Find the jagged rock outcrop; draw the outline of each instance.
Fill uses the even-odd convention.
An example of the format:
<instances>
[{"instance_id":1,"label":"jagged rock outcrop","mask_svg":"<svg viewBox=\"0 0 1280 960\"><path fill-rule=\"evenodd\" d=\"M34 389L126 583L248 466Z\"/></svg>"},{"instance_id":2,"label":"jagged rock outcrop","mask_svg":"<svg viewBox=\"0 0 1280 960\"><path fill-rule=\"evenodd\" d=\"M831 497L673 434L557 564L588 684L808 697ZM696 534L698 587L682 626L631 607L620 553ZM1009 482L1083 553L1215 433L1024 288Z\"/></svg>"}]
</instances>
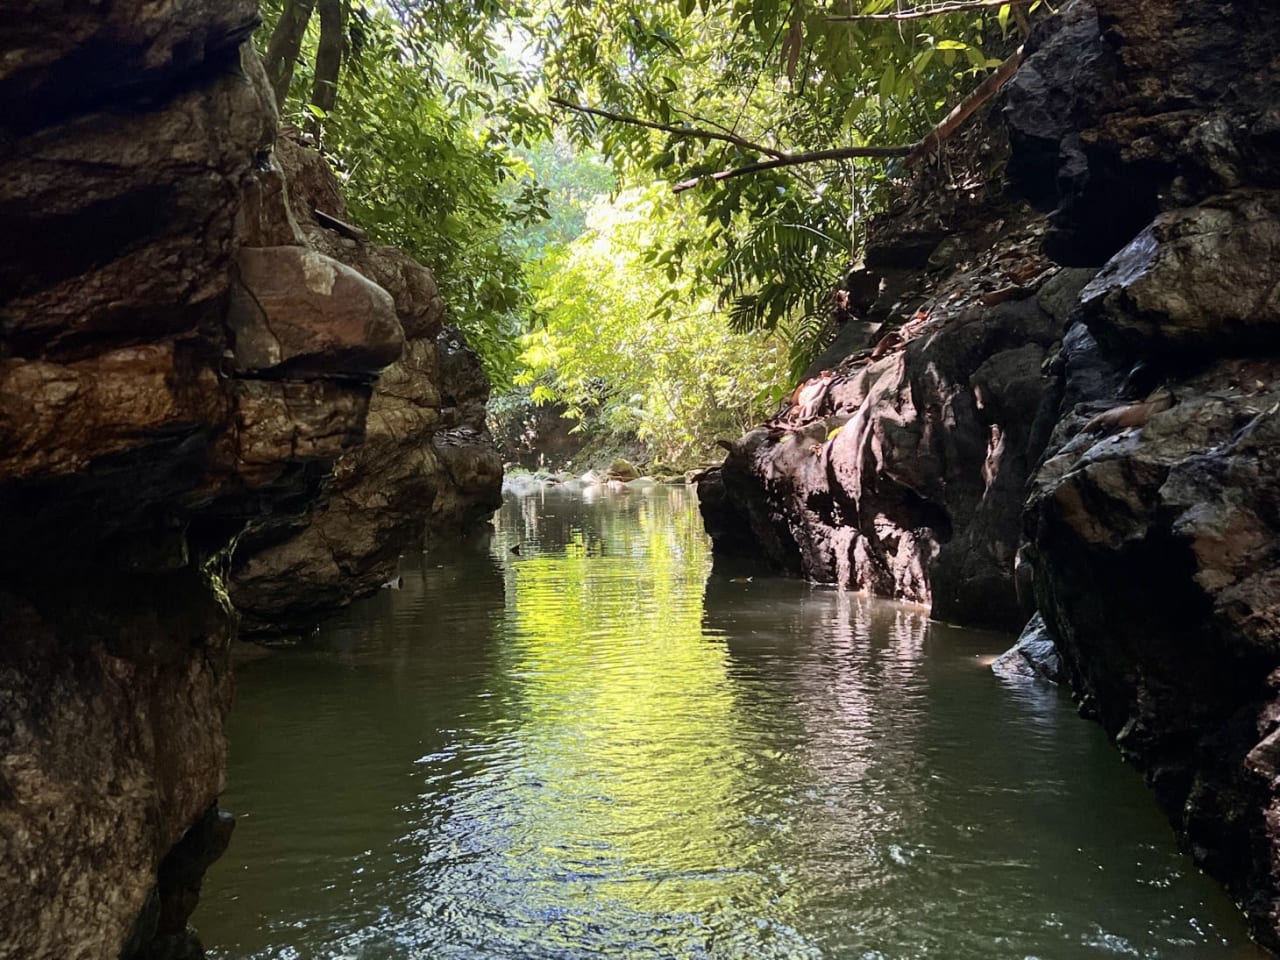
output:
<instances>
[{"instance_id":1,"label":"jagged rock outcrop","mask_svg":"<svg viewBox=\"0 0 1280 960\"><path fill-rule=\"evenodd\" d=\"M126 0L106 5L19 3L0 23L0 171L0 444L0 782L0 956L28 959L198 957L200 944L186 926L204 870L227 843L231 820L216 805L225 766L223 720L232 698L228 648L238 620L226 593L232 546L249 531L304 515L330 485L335 463L364 437L375 377L422 334L406 329L397 291L311 246L285 203L285 183L272 155L277 123L270 88L246 39L258 21L255 2L156 4Z\"/></svg>"},{"instance_id":2,"label":"jagged rock outcrop","mask_svg":"<svg viewBox=\"0 0 1280 960\"><path fill-rule=\"evenodd\" d=\"M1027 624L1014 646L993 661L991 670L998 676L1009 681L1042 680L1057 684L1063 681L1061 658L1053 635L1049 632L1042 616L1037 612Z\"/></svg>"},{"instance_id":3,"label":"jagged rock outcrop","mask_svg":"<svg viewBox=\"0 0 1280 960\"><path fill-rule=\"evenodd\" d=\"M459 332L444 324L445 307L431 273L398 249L360 241L318 225L315 210L345 221L348 215L334 176L317 153L285 138L275 151L284 168L291 208L311 247L254 252L256 258L289 250L346 264L342 269L380 293L404 334L404 346L374 385L363 443L338 459L324 500L307 513L259 521L241 540L232 563L231 596L247 632L276 633L308 627L323 613L373 591L395 576L399 557L431 535L460 534L486 519L501 504L501 461L484 425L489 386L477 359ZM288 352L290 323L271 315L264 352ZM306 301L287 298L288 307L305 321ZM260 324L255 312L236 329L252 328L257 343ZM273 274L287 285L292 279L285 268L276 267ZM293 355L285 365L305 364L305 357ZM270 308L256 291L251 302ZM253 278L241 264L242 281Z\"/></svg>"},{"instance_id":4,"label":"jagged rock outcrop","mask_svg":"<svg viewBox=\"0 0 1280 960\"><path fill-rule=\"evenodd\" d=\"M1280 950L1280 417L1280 31L1273 5L1262 0L1230 4L1156 0L1076 0L1036 26L995 119L1008 135L1007 194L974 215L995 236L1008 227L1013 197L1021 196L1046 214L1043 248L1059 268L1041 273L1023 252L1004 262L995 238L985 265L1015 275L1024 263L1037 277L994 292L968 314L951 307L946 292L981 286L945 265L973 257L981 229L950 226L932 209L898 211L918 223L882 222L863 269L846 286L857 314L820 365L835 376L808 381L789 413L742 439L699 491L716 549L760 552L782 569L932 604L936 615L971 623L986 621L981 596L1010 623L1030 594L1041 616L1002 667L1023 674L1051 668L1146 776L1188 850L1241 901L1259 941ZM981 442L984 426L1007 438L993 476ZM866 350L896 321L906 323L868 357Z\"/></svg>"},{"instance_id":5,"label":"jagged rock outcrop","mask_svg":"<svg viewBox=\"0 0 1280 960\"><path fill-rule=\"evenodd\" d=\"M699 486L705 521L720 554L757 550L777 570L927 605L945 619L1017 629L1029 616L1030 590L1020 598L1015 573L1025 484L1044 448L1058 399L1041 369L1062 335L1076 293L1092 274L1055 268L1038 251L1045 221L1025 206L980 189L945 217L934 211L925 231L910 203L882 225L861 269L845 283L859 316L820 364L830 367L800 390L818 392L735 443L723 465Z\"/></svg>"},{"instance_id":6,"label":"jagged rock outcrop","mask_svg":"<svg viewBox=\"0 0 1280 960\"><path fill-rule=\"evenodd\" d=\"M1045 461L1033 479L1025 529L1038 604L1084 711L1099 719L1127 757L1144 772L1188 850L1241 901L1260 941L1280 948L1280 772L1275 745L1280 727L1276 672L1280 664L1280 329L1280 142L1276 136L1280 24L1268 3L1214 4L1103 0L1073 5L1063 30L1046 23L1028 65L1040 78L1031 92L1016 77L1010 117L1016 152L1022 131L1034 129L1057 183L1039 199L1054 210L1051 248L1062 258L1103 268L1081 293L1079 313L1055 368L1064 400ZM1107 210L1127 229L1103 236L1090 228ZM1082 80L1097 96L1072 100Z\"/></svg>"}]
</instances>

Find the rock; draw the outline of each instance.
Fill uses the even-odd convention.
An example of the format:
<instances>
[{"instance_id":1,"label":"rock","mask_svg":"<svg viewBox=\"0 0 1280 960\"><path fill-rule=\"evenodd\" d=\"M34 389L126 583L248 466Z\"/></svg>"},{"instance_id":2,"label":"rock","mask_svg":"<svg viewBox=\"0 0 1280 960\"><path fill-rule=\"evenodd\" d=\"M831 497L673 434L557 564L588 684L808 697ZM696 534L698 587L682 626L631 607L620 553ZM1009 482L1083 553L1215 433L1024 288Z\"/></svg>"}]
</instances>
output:
<instances>
[{"instance_id":1,"label":"rock","mask_svg":"<svg viewBox=\"0 0 1280 960\"><path fill-rule=\"evenodd\" d=\"M1272 386L1280 360L1229 359L1172 386L1179 402L1142 425L1105 438L1069 435L1036 476L1028 512L1038 604L1059 644L1065 674L1090 713L1098 718L1131 762L1146 773L1162 806L1204 867L1219 877L1243 900L1264 940L1272 928L1270 853L1278 842L1261 813L1275 803L1269 777L1259 778L1248 761L1267 733L1265 716L1275 696L1267 682L1278 661L1275 638L1280 620L1280 523L1277 519L1280 436L1280 391Z\"/></svg>"},{"instance_id":2,"label":"rock","mask_svg":"<svg viewBox=\"0 0 1280 960\"><path fill-rule=\"evenodd\" d=\"M233 335L236 370L243 374L278 378L305 379L337 373L374 375L399 358L405 341L390 294L356 271L316 251L298 246L243 248L237 256L237 282L233 287L228 321ZM326 320L317 325L317 316Z\"/></svg>"},{"instance_id":3,"label":"rock","mask_svg":"<svg viewBox=\"0 0 1280 960\"><path fill-rule=\"evenodd\" d=\"M1255 189L1216 197L1196 206L1162 214L1112 258L1081 294L1086 319L1096 336L1118 352L1144 356L1191 355L1198 359L1241 353L1280 345L1280 193Z\"/></svg>"},{"instance_id":4,"label":"rock","mask_svg":"<svg viewBox=\"0 0 1280 960\"><path fill-rule=\"evenodd\" d=\"M9 953L33 960L142 955L191 941L184 930L204 861L184 855L184 841L206 821L221 789L226 747L221 725L232 696L227 648L235 624L220 577L231 544L249 520L281 502L313 499L338 448L361 433L368 389L351 386L343 368L309 386L318 405L296 415L224 369L230 342L223 320L250 196L263 216L288 221L261 162L274 134L274 108L257 59L241 42L255 21L254 4L119 4L101 6L27 4L1 23L4 152L0 155L0 204L9 227L0 243L0 576L0 780L0 920Z\"/></svg>"},{"instance_id":5,"label":"rock","mask_svg":"<svg viewBox=\"0 0 1280 960\"><path fill-rule=\"evenodd\" d=\"M160 876L159 866L208 813L221 789L226 747L222 724L231 699L231 675L225 652L232 623L202 574L188 566L165 575L95 574L92 579L63 565L63 582L50 582L38 568L6 573L0 604L6 641L0 651L0 770L6 788L0 802L0 922L5 930L7 953L26 958L92 958L121 955L132 932L135 945L154 942L163 916L166 931L184 928L199 881L189 873Z\"/></svg>"},{"instance_id":6,"label":"rock","mask_svg":"<svg viewBox=\"0 0 1280 960\"><path fill-rule=\"evenodd\" d=\"M638 469L626 459L620 457L613 460L605 472L605 477L609 480L627 482L638 479L640 475Z\"/></svg>"},{"instance_id":7,"label":"rock","mask_svg":"<svg viewBox=\"0 0 1280 960\"><path fill-rule=\"evenodd\" d=\"M1028 581L1041 617L996 669L1053 672L1144 774L1187 849L1241 904L1260 943L1280 950L1280 429L1279 245L1280 141L1274 104L1280 99L1280 20L1263 0L1228 5L1156 0L1075 0L1038 25L1026 45L1026 61L1004 96L1011 188L1050 214L1046 224L989 191L975 217L944 205L945 190L880 219L874 230L891 232L883 256L867 258L898 269L889 292L886 266L845 282L846 291L879 289L874 318L902 339L879 358L847 334L820 366L839 371L813 421L802 426L774 421L727 445L725 464L701 477L699 497L718 563L737 554L763 558L776 569L900 598L932 602L935 615L962 622L1025 623ZM933 275L923 268L924 244L912 242L939 224L954 243L936 239ZM1071 269L1054 272L1036 260L1041 234L1044 251ZM965 277L966 259L986 265Z\"/></svg>"},{"instance_id":8,"label":"rock","mask_svg":"<svg viewBox=\"0 0 1280 960\"><path fill-rule=\"evenodd\" d=\"M1012 148L1008 171L1016 189L1040 209L1053 211L1045 244L1058 263L1078 267L1097 266L1141 229L1159 208L1150 184L1126 179L1111 156L1089 153L1080 133L1087 126L1098 101L1113 98L1117 69L1115 52L1106 44L1093 1L1073 0L1056 16L1039 23L1026 44L1024 64L1006 88L1004 112Z\"/></svg>"},{"instance_id":9,"label":"rock","mask_svg":"<svg viewBox=\"0 0 1280 960\"><path fill-rule=\"evenodd\" d=\"M1033 679L1046 680L1055 684L1060 683L1063 678L1061 663L1054 640L1040 614L1036 613L1024 628L1015 646L992 662L992 671L1002 679L1014 681Z\"/></svg>"},{"instance_id":10,"label":"rock","mask_svg":"<svg viewBox=\"0 0 1280 960\"><path fill-rule=\"evenodd\" d=\"M734 443L721 469L698 485L704 520L718 554L764 558L776 570L908 601L931 604L937 617L1016 630L1030 613L1015 584L1014 563L1020 540L1024 486L1048 438L1058 398L1043 370L1065 329L1063 311L1049 313L1034 296L986 307L969 289L987 271L971 266L917 279L918 289L929 293L927 320L912 320L880 357L864 352L837 364L816 420L800 428L780 424L757 429ZM1036 252L1023 246L1042 220L1017 205L997 207L1007 219L1007 236L998 240L979 223L958 231L951 248L1042 274ZM1060 279L1049 269L1042 280L1077 293L1091 274L1082 271Z\"/></svg>"},{"instance_id":11,"label":"rock","mask_svg":"<svg viewBox=\"0 0 1280 960\"><path fill-rule=\"evenodd\" d=\"M227 398L222 396L213 370L196 371L193 384L181 384L179 347L171 340L107 351L68 364L11 358L0 361L0 468L7 479L46 478L74 474L95 460L124 454L138 446L140 437L165 438L217 427L227 416Z\"/></svg>"},{"instance_id":12,"label":"rock","mask_svg":"<svg viewBox=\"0 0 1280 960\"><path fill-rule=\"evenodd\" d=\"M279 256L285 266L271 273L282 285L289 277L306 280L305 262L334 281L332 298L366 306L347 313L351 333L368 336L375 349L358 356L341 346L341 329L306 328L306 300L291 301L286 284L279 299L298 312L299 336L285 337L291 322L271 320L270 328L286 342L305 346L276 364L276 369L300 377L326 355L370 368L390 362L372 389L363 441L340 448L323 506L255 525L240 541L232 565L231 599L242 614L242 631L259 636L295 632L309 627L321 616L377 589L395 575L401 554L423 547L428 537L460 536L486 520L501 502L503 468L484 424L488 385L477 358L457 331L442 325L438 291L430 273L395 249L364 243L348 248L316 223L311 211L326 208L340 210L334 176L312 151L290 143L280 150L300 230L315 244L352 264L347 267L313 251L304 251L301 270L297 256L270 250L262 265Z\"/></svg>"},{"instance_id":13,"label":"rock","mask_svg":"<svg viewBox=\"0 0 1280 960\"><path fill-rule=\"evenodd\" d=\"M1008 169L1015 185L1044 209L1055 208L1045 246L1060 264L1098 267L1136 236L1163 209L1187 206L1247 183L1274 183L1280 170L1280 157L1260 143L1268 128L1264 118L1280 95L1280 82L1273 67L1274 10L1263 0L1225 6L1169 0L1078 0L1037 28L1027 45L1028 59L1008 87L1006 114L1013 150Z\"/></svg>"},{"instance_id":14,"label":"rock","mask_svg":"<svg viewBox=\"0 0 1280 960\"><path fill-rule=\"evenodd\" d=\"M21 3L0 21L0 206L8 226L0 240L0 650L0 917L7 953L30 960L199 956L199 941L186 925L205 869L225 844L230 822L215 806L225 769L224 718L231 700L230 646L238 618L228 602L231 561L265 570L264 605L300 615L299 585L286 558L248 553L321 532L307 518L347 516L334 530L347 538L334 552L321 543L293 569L316 575L324 602L342 603L404 543L388 517L409 518L415 535L438 522L477 517L496 499L499 471L483 430L483 378L437 345L444 309L429 273L398 252L363 244L343 267L314 222L289 210L292 188L271 156L276 127L274 100L259 60L244 40L257 21L253 2L156 4L122 0L109 4Z\"/></svg>"},{"instance_id":15,"label":"rock","mask_svg":"<svg viewBox=\"0 0 1280 960\"><path fill-rule=\"evenodd\" d=\"M2 124L6 132L26 134L153 93L178 87L183 79L202 75L213 77L232 71L238 63L240 46L259 22L256 0L229 0L219 3L199 2L172 7L168 5L119 4L81 16L69 16L65 8L32 0L17 0L0 28L0 49L7 51L0 73L0 102L7 104Z\"/></svg>"},{"instance_id":16,"label":"rock","mask_svg":"<svg viewBox=\"0 0 1280 960\"><path fill-rule=\"evenodd\" d=\"M1277 219L1280 147L1266 132L1280 86L1273 64L1280 28L1268 3L1230 5L1096 0L1102 47L1091 54L1111 80L1080 97L1074 76L1091 40L1062 38L1063 53L1036 97L1055 125L1044 141L1059 143L1052 252L1065 261L1108 262L1082 292L1079 316L1051 367L1062 399L1049 444L1029 488L1023 554L1033 575L1037 606L1056 641L1064 675L1085 713L1100 722L1129 761L1143 772L1186 848L1242 904L1256 937L1272 950L1280 947L1280 799L1276 745L1280 718L1280 575L1280 391L1273 385L1280 368ZM1016 158L1022 144L1016 137L1009 172L1024 181L1051 150ZM1125 230L1093 233L1108 216ZM1028 115L1020 107L1010 118L1018 126Z\"/></svg>"}]
</instances>

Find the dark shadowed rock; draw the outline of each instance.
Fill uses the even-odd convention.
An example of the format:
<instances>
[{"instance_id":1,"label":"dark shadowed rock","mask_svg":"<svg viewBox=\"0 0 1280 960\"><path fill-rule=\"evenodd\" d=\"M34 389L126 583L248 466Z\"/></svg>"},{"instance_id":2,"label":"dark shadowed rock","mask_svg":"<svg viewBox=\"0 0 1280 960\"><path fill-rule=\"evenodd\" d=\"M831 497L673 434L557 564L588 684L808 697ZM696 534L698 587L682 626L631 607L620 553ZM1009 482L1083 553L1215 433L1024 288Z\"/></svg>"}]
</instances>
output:
<instances>
[{"instance_id":1,"label":"dark shadowed rock","mask_svg":"<svg viewBox=\"0 0 1280 960\"><path fill-rule=\"evenodd\" d=\"M1008 167L1017 187L1053 213L1045 248L1062 264L1098 267L1148 224L1159 211L1194 204L1217 193L1251 184L1275 186L1280 168L1274 149L1268 146L1269 117L1280 94L1280 76L1274 67L1274 5L1267 0L1220 4L1159 0L1078 0L1064 6L1061 16L1040 26L1028 43L1029 61L1009 85L1007 119L1014 151Z\"/></svg>"},{"instance_id":2,"label":"dark shadowed rock","mask_svg":"<svg viewBox=\"0 0 1280 960\"><path fill-rule=\"evenodd\" d=\"M503 410L491 416L491 424L502 459L529 470L540 468L563 469L583 450L585 437L581 431L574 432L581 426L581 421L565 416L568 407L559 402L536 405L527 399L513 402L512 398L507 398Z\"/></svg>"},{"instance_id":3,"label":"dark shadowed rock","mask_svg":"<svg viewBox=\"0 0 1280 960\"><path fill-rule=\"evenodd\" d=\"M242 42L256 21L255 2L17 4L0 21L0 210L7 225L0 240L0 638L0 954L31 960L152 960L200 955L199 941L186 925L205 869L225 845L229 822L215 807L225 768L223 721L232 696L228 649L236 623L225 582L233 545L297 530L325 490L341 487L370 510L342 529L354 568L399 547L380 539L379 497L423 527L441 471L430 444L441 410L435 342L444 309L429 273L394 251L367 255L379 268L342 266L327 248L309 249L272 151L276 122L273 98L257 56ZM361 441L372 409L370 465L387 464L387 482L352 481L348 455ZM393 360L392 391L377 397L369 382ZM396 488L395 471L413 477L412 496Z\"/></svg>"},{"instance_id":4,"label":"dark shadowed rock","mask_svg":"<svg viewBox=\"0 0 1280 960\"><path fill-rule=\"evenodd\" d=\"M1177 354L1200 359L1280 346L1280 195L1275 191L1244 191L1212 198L1199 205L1162 214L1110 260L1081 296L1090 328L1119 352L1147 356Z\"/></svg>"},{"instance_id":5,"label":"dark shadowed rock","mask_svg":"<svg viewBox=\"0 0 1280 960\"><path fill-rule=\"evenodd\" d=\"M1098 0L1097 13L1113 83L1091 102L1077 98L1060 130L1079 136L1085 165L1061 153L1057 252L1067 259L1094 255L1088 232L1103 208L1091 193L1093 177L1109 174L1159 205L1082 292L1081 319L1068 333L1057 365L1062 402L1047 452L1030 486L1024 557L1034 576L1037 603L1062 659L1063 673L1087 714L1097 718L1130 761L1143 771L1187 849L1242 903L1258 938L1273 949L1280 945L1280 800L1275 749L1280 638L1280 395L1274 383L1280 368L1279 246L1277 236L1280 147L1268 132L1280 81L1273 64L1280 33L1273 6L1259 1L1228 5ZM1044 90L1044 103L1065 104L1072 72L1063 67ZM1022 178L1037 160L1009 168Z\"/></svg>"},{"instance_id":6,"label":"dark shadowed rock","mask_svg":"<svg viewBox=\"0 0 1280 960\"><path fill-rule=\"evenodd\" d=\"M1280 362L1231 359L1173 386L1179 402L1144 425L1105 436L1070 434L1037 474L1028 515L1038 602L1062 654L1065 672L1088 712L1099 719L1129 759L1146 773L1160 801L1201 863L1246 900L1257 929L1264 934L1274 922L1270 859L1275 838L1263 815L1273 802L1271 778L1255 776L1247 761L1267 732L1262 715L1274 697L1267 680L1280 659L1279 635L1280 485L1280 393L1271 384Z\"/></svg>"},{"instance_id":7,"label":"dark shadowed rock","mask_svg":"<svg viewBox=\"0 0 1280 960\"><path fill-rule=\"evenodd\" d=\"M238 65L241 44L259 22L257 0L203 0L178 4L147 4L125 3L98 5L70 17L67 5L34 0L8 2L0 29L0 48L7 52L0 66L0 130L22 135L121 103L162 99L177 86L198 86Z\"/></svg>"},{"instance_id":8,"label":"dark shadowed rock","mask_svg":"<svg viewBox=\"0 0 1280 960\"><path fill-rule=\"evenodd\" d=\"M1057 684L1063 680L1062 666L1053 636L1049 632L1041 615L1037 612L1027 624L1014 646L996 659L992 664L992 671L1004 680L1044 680Z\"/></svg>"},{"instance_id":9,"label":"dark shadowed rock","mask_svg":"<svg viewBox=\"0 0 1280 960\"><path fill-rule=\"evenodd\" d=\"M812 422L792 412L736 441L719 474L700 485L704 519L718 552L765 555L775 569L884 596L933 605L936 616L1015 629L1028 617L1026 597L1020 601L1014 574L1025 484L1048 438L1058 398L1043 368L1062 334L1070 301L1092 274L1085 271L1056 272L1035 252L1041 221L1026 209L1001 205L1003 233L993 235L982 222L967 221L950 236L958 266L913 280L926 308L895 320L907 323L896 345L842 359ZM983 289L1004 270L1035 280L1015 297L987 306Z\"/></svg>"},{"instance_id":10,"label":"dark shadowed rock","mask_svg":"<svg viewBox=\"0 0 1280 960\"><path fill-rule=\"evenodd\" d=\"M331 406L313 418L315 444L281 442L310 432L286 407L267 418L251 386L227 376L225 312L246 196L267 198L260 159L270 145L276 118L259 63L240 43L254 18L252 5L118 3L100 9L38 3L4 18L6 56L0 74L6 144L0 159L0 209L9 225L0 246L0 574L0 783L0 921L9 955L35 959L112 957L151 949L142 914L159 909L170 928L184 927L191 899L176 900L158 880L159 865L210 809L221 791L225 754L222 725L231 692L226 650L234 621L216 572L245 521L279 498L313 498L319 489L318 470L362 425L367 394L336 380L324 384Z\"/></svg>"}]
</instances>

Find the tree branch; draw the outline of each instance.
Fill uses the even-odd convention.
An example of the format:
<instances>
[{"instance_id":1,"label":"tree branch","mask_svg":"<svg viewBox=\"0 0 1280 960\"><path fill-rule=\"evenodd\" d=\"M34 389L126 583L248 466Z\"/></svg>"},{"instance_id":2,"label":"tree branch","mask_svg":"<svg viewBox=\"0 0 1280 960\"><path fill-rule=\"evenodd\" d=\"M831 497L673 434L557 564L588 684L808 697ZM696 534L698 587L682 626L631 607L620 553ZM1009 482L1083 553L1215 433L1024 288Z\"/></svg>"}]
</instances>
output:
<instances>
[{"instance_id":1,"label":"tree branch","mask_svg":"<svg viewBox=\"0 0 1280 960\"><path fill-rule=\"evenodd\" d=\"M1005 85L1022 63L1023 50L1022 46L991 73L938 124L916 143L904 145L851 147L792 153L758 144L735 135L696 127L661 123L578 104L553 96L550 102L563 108L613 121L666 132L679 136L724 142L771 158L683 181L673 185L673 192L678 194L694 188L704 180L719 181L768 170L823 161L868 158L905 158L907 164L912 165L936 150L983 105ZM988 0L972 0L965 7L996 5Z\"/></svg>"},{"instance_id":2,"label":"tree branch","mask_svg":"<svg viewBox=\"0 0 1280 960\"><path fill-rule=\"evenodd\" d=\"M718 181L771 169L820 161L859 158L886 158L905 157L907 165L912 165L937 149L984 104L990 100L1016 72L1022 61L1024 48L1020 47L927 134L914 144L904 146L862 147L841 148L792 154L715 173L705 177L693 178L673 185L673 193L680 193L694 188L704 179Z\"/></svg>"},{"instance_id":3,"label":"tree branch","mask_svg":"<svg viewBox=\"0 0 1280 960\"><path fill-rule=\"evenodd\" d=\"M948 138L977 110L994 96L1014 75L1022 62L1024 47L1020 47L994 71L986 77L980 85L962 101L939 123L914 146L907 158L907 162L910 166L935 150Z\"/></svg>"},{"instance_id":4,"label":"tree branch","mask_svg":"<svg viewBox=\"0 0 1280 960\"><path fill-rule=\"evenodd\" d=\"M791 154L687 180L673 185L673 193L679 193L692 189L705 179L718 181L767 170L828 160L908 157L919 144L895 146L874 146L839 148Z\"/></svg>"},{"instance_id":5,"label":"tree branch","mask_svg":"<svg viewBox=\"0 0 1280 960\"><path fill-rule=\"evenodd\" d=\"M617 122L666 132L675 135L705 140L714 140L728 143L743 149L780 159L791 156L784 151L753 142L729 133L723 133L685 125L665 124L629 115L616 113L571 102L558 97L550 97L549 102L563 108Z\"/></svg>"},{"instance_id":6,"label":"tree branch","mask_svg":"<svg viewBox=\"0 0 1280 960\"><path fill-rule=\"evenodd\" d=\"M957 2L944 3L931 7L924 7L892 13L832 16L826 18L827 22L835 23L888 21L899 22L1002 6L1008 4L1015 7L1032 4L1036 0L957 0Z\"/></svg>"}]
</instances>

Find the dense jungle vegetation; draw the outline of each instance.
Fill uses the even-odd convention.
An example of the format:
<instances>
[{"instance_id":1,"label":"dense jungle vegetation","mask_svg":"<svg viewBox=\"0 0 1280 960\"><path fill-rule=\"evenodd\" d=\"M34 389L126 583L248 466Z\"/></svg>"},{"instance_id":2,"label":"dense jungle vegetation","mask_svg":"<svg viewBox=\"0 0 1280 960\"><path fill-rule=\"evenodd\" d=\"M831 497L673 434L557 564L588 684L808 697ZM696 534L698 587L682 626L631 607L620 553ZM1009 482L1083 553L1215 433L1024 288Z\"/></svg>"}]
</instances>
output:
<instances>
[{"instance_id":1,"label":"dense jungle vegetation","mask_svg":"<svg viewBox=\"0 0 1280 960\"><path fill-rule=\"evenodd\" d=\"M770 413L834 331L833 290L860 253L868 218L883 207L907 164L908 147L930 131L1016 48L1035 3L960 0L908 5L898 0L525 0L269 0L258 37L284 118L313 138L343 179L352 218L376 240L401 246L435 270L457 324L480 353L493 383L497 414L516 417L528 403L559 402L605 437L638 437L656 461L673 467L699 461L710 443Z\"/></svg>"}]
</instances>

